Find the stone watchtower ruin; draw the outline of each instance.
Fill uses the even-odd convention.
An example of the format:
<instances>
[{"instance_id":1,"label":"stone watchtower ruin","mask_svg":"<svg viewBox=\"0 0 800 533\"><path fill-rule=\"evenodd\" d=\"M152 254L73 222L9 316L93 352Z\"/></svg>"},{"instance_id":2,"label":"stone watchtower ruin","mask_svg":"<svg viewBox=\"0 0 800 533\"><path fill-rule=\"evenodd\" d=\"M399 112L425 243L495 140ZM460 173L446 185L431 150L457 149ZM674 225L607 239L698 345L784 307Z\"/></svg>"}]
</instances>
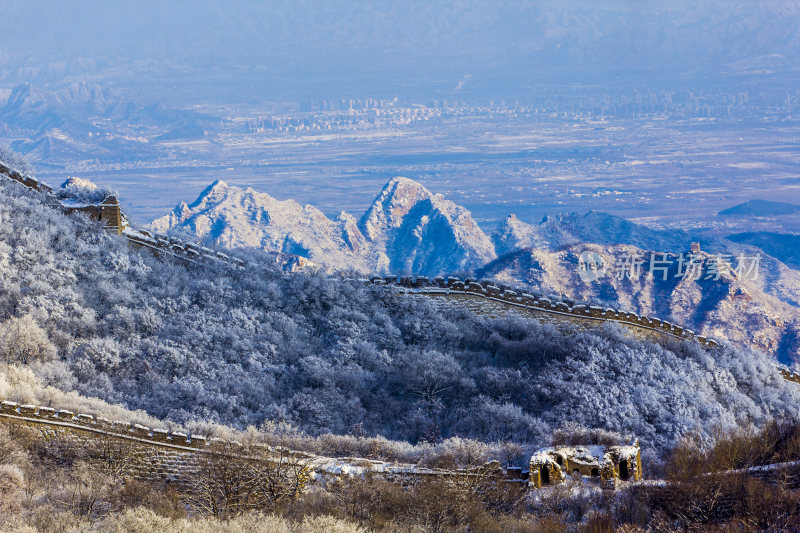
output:
<instances>
[{"instance_id":1,"label":"stone watchtower ruin","mask_svg":"<svg viewBox=\"0 0 800 533\"><path fill-rule=\"evenodd\" d=\"M65 213L80 212L87 214L91 220L100 221L105 229L121 234L125 227L118 199L113 195L109 195L101 202L97 204L74 204L66 202L62 202L62 208Z\"/></svg>"},{"instance_id":2,"label":"stone watchtower ruin","mask_svg":"<svg viewBox=\"0 0 800 533\"><path fill-rule=\"evenodd\" d=\"M105 229L121 234L126 227L117 196L109 195L101 202L96 204L82 203L71 199L61 200L54 200L56 204L64 213L80 212L85 213L93 220L100 221ZM53 189L49 186L6 165L0 162L0 174L16 181L31 189L44 193L53 198Z\"/></svg>"},{"instance_id":3,"label":"stone watchtower ruin","mask_svg":"<svg viewBox=\"0 0 800 533\"><path fill-rule=\"evenodd\" d=\"M531 457L529 483L532 487L537 488L566 480L568 475L577 480L596 481L608 487L615 487L618 481L639 481L642 477L641 455L638 439L629 445L603 446L599 445L550 447L541 449Z\"/></svg>"}]
</instances>

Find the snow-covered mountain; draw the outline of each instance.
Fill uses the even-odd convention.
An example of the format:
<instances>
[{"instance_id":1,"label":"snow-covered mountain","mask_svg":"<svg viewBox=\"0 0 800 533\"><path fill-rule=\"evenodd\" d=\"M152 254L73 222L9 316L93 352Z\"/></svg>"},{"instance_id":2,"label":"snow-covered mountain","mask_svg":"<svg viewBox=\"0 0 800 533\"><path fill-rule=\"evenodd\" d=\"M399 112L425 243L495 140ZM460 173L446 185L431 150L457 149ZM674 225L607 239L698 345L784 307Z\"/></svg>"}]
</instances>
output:
<instances>
[{"instance_id":1,"label":"snow-covered mountain","mask_svg":"<svg viewBox=\"0 0 800 533\"><path fill-rule=\"evenodd\" d=\"M259 193L251 188L243 189L218 180L204 190L193 204L181 203L169 214L154 221L150 226L157 232L187 234L226 247L255 247L304 257L316 263L335 269L353 268L368 272L369 248L358 229L354 217L343 212L336 220L329 220L321 211L310 205L303 206L292 200L280 201L265 193Z\"/></svg>"},{"instance_id":2,"label":"snow-covered mountain","mask_svg":"<svg viewBox=\"0 0 800 533\"><path fill-rule=\"evenodd\" d=\"M800 269L800 235L769 232L747 232L726 236L728 240L757 247L761 249L766 253L778 259L791 268Z\"/></svg>"},{"instance_id":3,"label":"snow-covered mountain","mask_svg":"<svg viewBox=\"0 0 800 533\"><path fill-rule=\"evenodd\" d=\"M197 238L228 247L248 246L301 257L330 270L353 269L366 273L458 274L468 272L514 285L526 285L546 293L564 294L578 301L601 302L614 307L672 320L710 336L734 340L774 354L780 361L800 367L800 273L753 246L677 230L654 230L613 215L591 212L586 214L566 213L544 218L539 224L526 224L510 214L489 237L478 227L468 211L408 178L391 179L359 220L344 212L332 220L311 205L303 206L291 200L279 201L263 193L215 182L191 204L180 203L173 212L151 223L153 230ZM679 276L673 259L666 280L647 276L648 265L642 265L642 279L632 280L609 273L597 281L587 282L579 277L579 255L586 250L599 254L609 266L625 256L638 256L647 261L651 253L688 254L691 242L700 242L706 267L717 254L724 254L733 265L739 255L762 255L756 279L739 279L726 274L717 279L692 279Z\"/></svg>"},{"instance_id":4,"label":"snow-covered mountain","mask_svg":"<svg viewBox=\"0 0 800 533\"><path fill-rule=\"evenodd\" d=\"M706 279L715 254L701 252L703 273L699 279L678 274L678 260L662 264L668 271L655 270L653 276L648 275L650 251L626 244L605 245L580 243L556 250L529 248L505 254L478 271L477 275L513 285L525 284L538 291L565 295L577 301L588 301L663 319L687 326L707 336L735 341L775 355L782 363L800 365L800 309L787 296L800 290L800 277L796 271L786 268L773 270L779 262L765 257L758 279L747 276L736 277L726 273ZM579 274L580 255L586 251L598 254L608 266L606 273L594 281L584 281ZM644 258L640 276L621 275L615 263L626 256Z\"/></svg>"},{"instance_id":5,"label":"snow-covered mountain","mask_svg":"<svg viewBox=\"0 0 800 533\"><path fill-rule=\"evenodd\" d=\"M800 272L746 241L739 242L676 230L654 230L613 215L591 212L584 215L568 213L547 217L538 224L526 224L512 215L503 220L491 236L500 257L476 272L479 277L491 278L514 285L526 285L546 293L563 294L577 301L587 301L674 321L710 336L733 340L773 354L783 363L800 366ZM715 261L718 254L735 267L740 255L748 257L760 256L757 277L721 275L719 279L708 279L708 264ZM696 280L678 275L678 254L688 254L692 242L700 242L704 264L702 278ZM586 282L579 276L579 257L585 251L598 253L608 267L606 274L595 281ZM643 259L640 278L620 277L616 268L627 256ZM660 254L671 254L672 260L665 280L661 271L649 276L649 260L654 252L657 260L663 258Z\"/></svg>"},{"instance_id":6,"label":"snow-covered mountain","mask_svg":"<svg viewBox=\"0 0 800 533\"><path fill-rule=\"evenodd\" d=\"M723 246L720 240L711 238L701 234L691 234L678 230L654 230L621 217L595 211L591 211L583 215L573 212L559 214L545 217L538 225L528 224L511 215L505 218L491 236L499 256L517 250L534 247L555 250L582 242L610 245L615 244L628 244L647 250L676 253L688 249L691 242L699 242L704 248Z\"/></svg>"},{"instance_id":7,"label":"snow-covered mountain","mask_svg":"<svg viewBox=\"0 0 800 533\"><path fill-rule=\"evenodd\" d=\"M476 224L467 210L429 191L417 182L406 178L395 178L390 180L360 220L343 211L332 221L312 205L303 206L292 200L279 201L265 193L259 193L250 188L244 189L217 180L191 204L181 203L169 214L154 221L150 227L159 232L188 235L228 247L247 246L301 256L330 269L353 269L363 272L387 272L433 274L474 270L495 258L492 243Z\"/></svg>"},{"instance_id":8,"label":"snow-covered mountain","mask_svg":"<svg viewBox=\"0 0 800 533\"><path fill-rule=\"evenodd\" d=\"M765 217L791 214L800 211L800 206L784 202L771 201L760 199L754 199L723 210L717 213L722 216L739 217Z\"/></svg>"},{"instance_id":9,"label":"snow-covered mountain","mask_svg":"<svg viewBox=\"0 0 800 533\"><path fill-rule=\"evenodd\" d=\"M481 266L496 257L491 241L476 224L468 210L446 199L440 194L433 194L412 179L398 177L389 181L361 219L358 226L362 233L377 250L379 271L384 269L394 272L415 272L430 273L467 271Z\"/></svg>"}]
</instances>

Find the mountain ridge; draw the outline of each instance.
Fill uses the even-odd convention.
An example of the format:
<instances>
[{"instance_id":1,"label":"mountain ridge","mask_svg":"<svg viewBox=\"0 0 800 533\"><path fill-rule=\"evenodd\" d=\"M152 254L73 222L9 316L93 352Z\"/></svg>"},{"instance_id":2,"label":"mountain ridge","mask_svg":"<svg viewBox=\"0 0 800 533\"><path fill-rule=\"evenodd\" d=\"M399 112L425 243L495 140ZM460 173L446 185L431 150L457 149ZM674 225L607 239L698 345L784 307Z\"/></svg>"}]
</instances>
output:
<instances>
[{"instance_id":1,"label":"mountain ridge","mask_svg":"<svg viewBox=\"0 0 800 533\"><path fill-rule=\"evenodd\" d=\"M509 214L489 237L477 225L467 210L409 178L397 177L388 181L359 220L344 211L331 220L315 207L288 200L279 201L266 194L216 181L189 204L182 202L169 214L151 223L154 230L198 238L228 247L250 246L303 257L313 264L331 271L356 271L366 274L470 275L528 287L546 293L562 294L578 301L600 302L616 308L674 320L710 337L726 337L771 353L788 365L800 365L800 273L752 245L680 230L655 230L613 215L593 211L583 214L565 213L544 217L539 224L528 224ZM691 243L699 242L705 270L721 256L735 266L738 257L759 257L757 278L744 281L727 275L714 279L684 280L675 269L679 255L689 256ZM642 257L642 280L617 279L612 271L596 281L586 282L579 275L580 254L586 251L600 255L611 269L621 257ZM673 259L666 281L647 276L648 258L667 254Z\"/></svg>"},{"instance_id":2,"label":"mountain ridge","mask_svg":"<svg viewBox=\"0 0 800 533\"><path fill-rule=\"evenodd\" d=\"M353 269L363 272L401 272L434 274L472 270L495 258L491 242L474 221L468 211L439 195L433 194L420 184L408 178L397 177L389 181L360 219L344 211L332 220L311 204L302 206L293 200L279 200L251 188L243 189L218 180L202 191L190 205L182 202L170 213L152 222L150 226L154 231L187 234L227 247L248 246L298 255L331 269Z\"/></svg>"},{"instance_id":3,"label":"mountain ridge","mask_svg":"<svg viewBox=\"0 0 800 533\"><path fill-rule=\"evenodd\" d=\"M743 203L720 211L718 214L722 216L740 217L745 216L774 216L790 214L800 211L800 206L794 204L783 202L758 199L753 199Z\"/></svg>"}]
</instances>

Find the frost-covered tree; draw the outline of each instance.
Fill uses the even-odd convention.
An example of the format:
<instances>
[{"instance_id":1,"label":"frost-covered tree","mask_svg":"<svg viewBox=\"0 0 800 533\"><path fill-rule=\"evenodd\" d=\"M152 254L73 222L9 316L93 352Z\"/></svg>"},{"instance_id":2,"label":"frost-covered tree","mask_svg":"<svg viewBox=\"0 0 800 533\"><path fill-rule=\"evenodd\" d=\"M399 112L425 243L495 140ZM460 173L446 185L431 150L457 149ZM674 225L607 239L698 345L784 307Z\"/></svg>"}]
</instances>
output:
<instances>
[{"instance_id":1,"label":"frost-covered tree","mask_svg":"<svg viewBox=\"0 0 800 533\"><path fill-rule=\"evenodd\" d=\"M7 146L0 144L0 162L12 168L26 173L30 172L30 165L26 158L12 150Z\"/></svg>"},{"instance_id":2,"label":"frost-covered tree","mask_svg":"<svg viewBox=\"0 0 800 533\"><path fill-rule=\"evenodd\" d=\"M55 347L50 341L46 333L33 319L29 314L18 318L13 317L0 323L0 356L5 362L26 364L36 361L48 361L57 355Z\"/></svg>"}]
</instances>

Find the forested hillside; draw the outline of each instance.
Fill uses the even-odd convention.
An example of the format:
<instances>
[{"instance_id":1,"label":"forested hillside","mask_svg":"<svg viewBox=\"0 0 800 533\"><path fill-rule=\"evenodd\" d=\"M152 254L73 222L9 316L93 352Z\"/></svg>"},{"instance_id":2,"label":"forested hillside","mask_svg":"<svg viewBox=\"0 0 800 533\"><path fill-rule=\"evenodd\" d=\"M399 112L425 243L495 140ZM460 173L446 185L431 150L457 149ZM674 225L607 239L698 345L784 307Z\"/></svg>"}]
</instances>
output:
<instances>
[{"instance_id":1,"label":"forested hillside","mask_svg":"<svg viewBox=\"0 0 800 533\"><path fill-rule=\"evenodd\" d=\"M727 345L709 352L695 343L668 342L662 345L631 338L620 328L585 330L520 318L490 319L465 311L442 314L424 300L409 298L386 289L323 275L283 275L259 252L240 252L247 261L246 269L168 263L135 249L81 217L63 215L43 205L39 196L8 180L0 181L0 356L8 363L28 366L47 384L145 410L152 415L180 422L211 420L242 427L270 420L289 422L314 435L324 432L378 434L414 442L458 435L489 441L547 442L555 428L576 424L639 436L646 450L663 451L685 432L765 419L796 410L800 394L795 383L785 383L765 355Z\"/></svg>"}]
</instances>

